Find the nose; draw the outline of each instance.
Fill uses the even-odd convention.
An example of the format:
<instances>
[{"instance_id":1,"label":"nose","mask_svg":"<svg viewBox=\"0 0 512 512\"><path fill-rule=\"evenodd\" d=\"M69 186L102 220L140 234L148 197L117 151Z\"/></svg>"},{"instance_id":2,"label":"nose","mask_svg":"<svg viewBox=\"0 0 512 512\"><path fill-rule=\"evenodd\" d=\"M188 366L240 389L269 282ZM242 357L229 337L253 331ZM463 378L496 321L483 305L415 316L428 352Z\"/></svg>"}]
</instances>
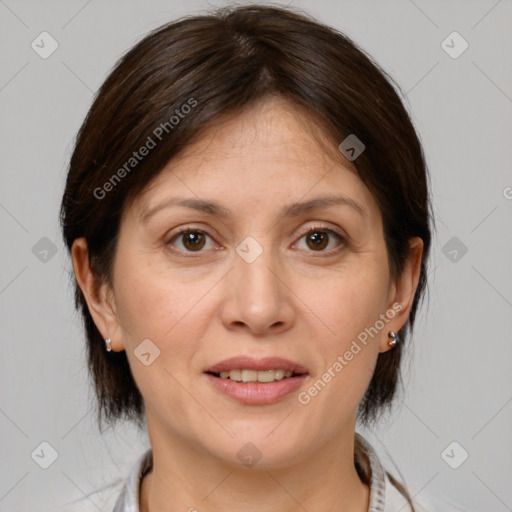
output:
<instances>
[{"instance_id":1,"label":"nose","mask_svg":"<svg viewBox=\"0 0 512 512\"><path fill-rule=\"evenodd\" d=\"M225 285L226 291L221 309L221 315L223 323L228 330L236 330L249 333L256 336L275 335L291 328L295 320L296 311L293 300L294 295L287 281L277 254L270 250L265 249L254 261L247 260L235 253L232 270L228 273Z\"/></svg>"}]
</instances>

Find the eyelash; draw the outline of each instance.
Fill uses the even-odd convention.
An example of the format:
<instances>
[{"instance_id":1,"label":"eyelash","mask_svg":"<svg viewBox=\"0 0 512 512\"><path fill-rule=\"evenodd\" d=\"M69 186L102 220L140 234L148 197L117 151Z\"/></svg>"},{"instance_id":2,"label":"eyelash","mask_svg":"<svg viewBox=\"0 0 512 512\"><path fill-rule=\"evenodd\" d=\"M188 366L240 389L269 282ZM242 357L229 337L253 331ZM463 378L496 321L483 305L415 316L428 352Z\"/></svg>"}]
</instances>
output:
<instances>
[{"instance_id":1,"label":"eyelash","mask_svg":"<svg viewBox=\"0 0 512 512\"><path fill-rule=\"evenodd\" d=\"M346 243L345 237L333 230L322 225L315 225L308 228L300 233L298 240L300 240L307 235L316 232L325 232L338 238L342 243ZM209 237L212 239L208 232L191 226L187 226L173 235L165 245L171 246L174 240L187 233L200 233ZM313 253L330 256L339 251L340 247L328 250L315 251L311 250L307 251ZM194 251L184 251L180 249L172 249L174 252L178 252L182 255L186 254L186 257L197 257L193 254L204 252L204 250Z\"/></svg>"}]
</instances>

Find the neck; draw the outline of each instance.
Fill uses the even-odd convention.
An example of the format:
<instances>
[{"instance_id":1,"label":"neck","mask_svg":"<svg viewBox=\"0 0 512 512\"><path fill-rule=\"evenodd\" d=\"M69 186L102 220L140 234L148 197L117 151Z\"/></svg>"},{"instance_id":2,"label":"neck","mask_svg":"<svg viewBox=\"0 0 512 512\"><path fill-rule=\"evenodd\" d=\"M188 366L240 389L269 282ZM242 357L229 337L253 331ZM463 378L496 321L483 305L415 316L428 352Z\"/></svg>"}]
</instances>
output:
<instances>
[{"instance_id":1,"label":"neck","mask_svg":"<svg viewBox=\"0 0 512 512\"><path fill-rule=\"evenodd\" d=\"M174 439L168 435L162 436L158 429L149 429L153 452L153 468L142 480L140 495L140 512L221 512L236 509L242 509L247 512L258 512L263 509L267 512L336 512L340 511L367 512L369 505L369 487L360 480L354 465L354 433L339 440L334 447L329 445L286 467L261 467L257 464L251 468L241 468L211 455L180 439Z\"/></svg>"}]
</instances>

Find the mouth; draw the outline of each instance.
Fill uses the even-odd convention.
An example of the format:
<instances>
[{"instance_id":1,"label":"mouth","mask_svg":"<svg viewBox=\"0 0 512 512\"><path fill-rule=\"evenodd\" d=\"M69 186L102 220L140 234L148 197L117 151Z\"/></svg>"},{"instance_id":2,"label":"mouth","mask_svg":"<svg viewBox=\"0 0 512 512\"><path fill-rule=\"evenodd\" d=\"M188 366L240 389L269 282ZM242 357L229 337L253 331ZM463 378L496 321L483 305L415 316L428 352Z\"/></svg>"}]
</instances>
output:
<instances>
[{"instance_id":1,"label":"mouth","mask_svg":"<svg viewBox=\"0 0 512 512\"><path fill-rule=\"evenodd\" d=\"M281 369L256 370L246 369L237 369L233 370L217 372L207 371L205 373L221 379L227 379L238 382L245 383L257 382L260 383L271 383L304 375L304 373Z\"/></svg>"},{"instance_id":2,"label":"mouth","mask_svg":"<svg viewBox=\"0 0 512 512\"><path fill-rule=\"evenodd\" d=\"M244 404L261 405L274 403L279 401L298 389L309 375L308 370L303 366L290 360L274 357L255 359L248 357L242 356L225 360L205 370L204 373L215 389L228 397Z\"/></svg>"}]
</instances>

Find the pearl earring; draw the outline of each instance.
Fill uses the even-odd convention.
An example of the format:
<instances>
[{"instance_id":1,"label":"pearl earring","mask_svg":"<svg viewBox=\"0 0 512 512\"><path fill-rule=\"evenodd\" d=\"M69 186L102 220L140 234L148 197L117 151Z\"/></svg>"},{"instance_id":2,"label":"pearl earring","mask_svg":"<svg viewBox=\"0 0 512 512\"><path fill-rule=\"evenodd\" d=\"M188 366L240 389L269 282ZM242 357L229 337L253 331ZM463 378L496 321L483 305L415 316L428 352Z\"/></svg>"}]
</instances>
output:
<instances>
[{"instance_id":1,"label":"pearl earring","mask_svg":"<svg viewBox=\"0 0 512 512\"><path fill-rule=\"evenodd\" d=\"M112 339L108 338L105 340L106 350L107 351L109 352L112 351L111 344L111 340Z\"/></svg>"}]
</instances>

